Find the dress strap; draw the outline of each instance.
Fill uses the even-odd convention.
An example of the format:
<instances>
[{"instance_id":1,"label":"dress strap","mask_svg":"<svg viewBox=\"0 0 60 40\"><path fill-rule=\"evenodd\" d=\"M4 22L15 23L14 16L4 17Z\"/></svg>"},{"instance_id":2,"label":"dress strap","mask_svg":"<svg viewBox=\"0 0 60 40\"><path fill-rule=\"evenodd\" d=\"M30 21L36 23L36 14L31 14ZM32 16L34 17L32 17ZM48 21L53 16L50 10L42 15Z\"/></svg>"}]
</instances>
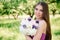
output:
<instances>
[{"instance_id":1,"label":"dress strap","mask_svg":"<svg viewBox=\"0 0 60 40\"><path fill-rule=\"evenodd\" d=\"M40 40L45 40L46 33L45 35L43 32Z\"/></svg>"}]
</instances>

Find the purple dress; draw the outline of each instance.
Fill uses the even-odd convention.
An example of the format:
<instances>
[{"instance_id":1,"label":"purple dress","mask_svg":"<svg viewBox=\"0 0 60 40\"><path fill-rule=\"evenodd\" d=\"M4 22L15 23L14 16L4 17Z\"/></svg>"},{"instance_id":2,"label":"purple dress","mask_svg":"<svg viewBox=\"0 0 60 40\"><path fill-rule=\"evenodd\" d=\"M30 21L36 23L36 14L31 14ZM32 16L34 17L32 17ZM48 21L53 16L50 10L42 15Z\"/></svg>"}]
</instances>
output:
<instances>
[{"instance_id":1,"label":"purple dress","mask_svg":"<svg viewBox=\"0 0 60 40\"><path fill-rule=\"evenodd\" d=\"M43 32L40 40L45 40L46 33L45 35ZM29 38L30 37L33 39L34 36L30 36L29 34Z\"/></svg>"},{"instance_id":2,"label":"purple dress","mask_svg":"<svg viewBox=\"0 0 60 40\"><path fill-rule=\"evenodd\" d=\"M45 40L46 33L45 35L43 32L40 40Z\"/></svg>"}]
</instances>

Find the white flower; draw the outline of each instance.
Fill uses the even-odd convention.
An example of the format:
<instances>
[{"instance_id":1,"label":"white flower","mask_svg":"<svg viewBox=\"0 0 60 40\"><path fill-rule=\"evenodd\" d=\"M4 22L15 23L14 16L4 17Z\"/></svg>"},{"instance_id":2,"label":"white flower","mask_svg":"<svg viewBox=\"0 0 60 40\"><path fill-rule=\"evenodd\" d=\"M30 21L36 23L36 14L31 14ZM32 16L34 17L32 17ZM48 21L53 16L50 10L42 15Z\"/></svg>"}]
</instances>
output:
<instances>
[{"instance_id":1,"label":"white flower","mask_svg":"<svg viewBox=\"0 0 60 40\"><path fill-rule=\"evenodd\" d=\"M30 29L29 31L29 35L33 36L34 35L35 35L37 30L35 29Z\"/></svg>"},{"instance_id":2,"label":"white flower","mask_svg":"<svg viewBox=\"0 0 60 40\"><path fill-rule=\"evenodd\" d=\"M37 29L38 25L38 20L36 23L36 20L31 19L33 18L25 18L27 19L23 19L21 22L20 28L20 32L24 34L25 35L31 35L32 36L36 34Z\"/></svg>"}]
</instances>

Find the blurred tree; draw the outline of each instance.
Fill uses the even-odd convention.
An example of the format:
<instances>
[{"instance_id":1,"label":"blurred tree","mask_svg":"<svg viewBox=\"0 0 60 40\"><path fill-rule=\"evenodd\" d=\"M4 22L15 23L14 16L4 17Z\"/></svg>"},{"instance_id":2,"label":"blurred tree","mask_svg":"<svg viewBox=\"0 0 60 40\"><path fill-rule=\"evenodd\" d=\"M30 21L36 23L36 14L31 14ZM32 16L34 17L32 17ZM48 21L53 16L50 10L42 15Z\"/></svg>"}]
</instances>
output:
<instances>
[{"instance_id":1,"label":"blurred tree","mask_svg":"<svg viewBox=\"0 0 60 40\"><path fill-rule=\"evenodd\" d=\"M36 3L40 1L41 0L27 0L27 2L25 3L19 4L21 5L17 8L21 10L20 11L24 12L26 14L31 16L29 17L33 17L34 13L34 8L33 7Z\"/></svg>"},{"instance_id":2,"label":"blurred tree","mask_svg":"<svg viewBox=\"0 0 60 40\"><path fill-rule=\"evenodd\" d=\"M56 0L57 6L59 13L60 15L60 0Z\"/></svg>"},{"instance_id":3,"label":"blurred tree","mask_svg":"<svg viewBox=\"0 0 60 40\"><path fill-rule=\"evenodd\" d=\"M56 3L52 3L50 4L49 5L49 12L51 13L52 11L52 15L55 16L57 10Z\"/></svg>"},{"instance_id":4,"label":"blurred tree","mask_svg":"<svg viewBox=\"0 0 60 40\"><path fill-rule=\"evenodd\" d=\"M55 12L60 10L59 8L60 6L60 0L45 0L45 3L46 1L49 5L49 9L50 11L49 12L53 11L52 12L53 16L57 13Z\"/></svg>"},{"instance_id":5,"label":"blurred tree","mask_svg":"<svg viewBox=\"0 0 60 40\"><path fill-rule=\"evenodd\" d=\"M17 8L21 2L27 3L26 2L28 1L24 0L0 0L0 3L2 3L3 7L2 9L4 10L0 10L0 14L2 15L6 15L5 14L7 15L14 14L16 13L11 13L12 8L13 9L17 10ZM18 15L17 14L17 16L18 16Z\"/></svg>"},{"instance_id":6,"label":"blurred tree","mask_svg":"<svg viewBox=\"0 0 60 40\"><path fill-rule=\"evenodd\" d=\"M34 14L34 8L33 7L36 3L40 1L44 1L44 2L47 2L50 6L49 6L49 10L52 11L52 14L55 15L56 10L57 11L57 7L59 8L60 2L59 0L0 0L0 3L2 3L3 7L2 6L0 7L0 15L5 15L5 14L9 16L11 14L14 15L15 20L19 15L27 14L27 15L30 15L32 18ZM14 11L12 9L16 10L16 11ZM19 12L17 13L17 11ZM15 18L15 16L17 17ZM1 4L0 4L1 5ZM57 6L58 5L58 6ZM17 15L17 16L16 15Z\"/></svg>"},{"instance_id":7,"label":"blurred tree","mask_svg":"<svg viewBox=\"0 0 60 40\"><path fill-rule=\"evenodd\" d=\"M57 6L59 9L60 7L60 0L56 0Z\"/></svg>"}]
</instances>

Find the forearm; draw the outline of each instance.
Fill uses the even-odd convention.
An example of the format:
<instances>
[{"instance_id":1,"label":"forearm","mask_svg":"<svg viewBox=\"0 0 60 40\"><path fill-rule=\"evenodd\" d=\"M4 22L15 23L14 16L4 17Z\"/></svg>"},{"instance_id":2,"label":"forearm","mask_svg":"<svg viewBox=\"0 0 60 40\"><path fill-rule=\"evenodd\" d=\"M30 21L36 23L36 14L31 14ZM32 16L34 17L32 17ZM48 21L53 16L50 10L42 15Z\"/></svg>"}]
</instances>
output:
<instances>
[{"instance_id":1,"label":"forearm","mask_svg":"<svg viewBox=\"0 0 60 40\"><path fill-rule=\"evenodd\" d=\"M38 33L37 35L34 36L33 40L40 40L41 36L40 37Z\"/></svg>"},{"instance_id":2,"label":"forearm","mask_svg":"<svg viewBox=\"0 0 60 40\"><path fill-rule=\"evenodd\" d=\"M41 40L38 38L33 38L33 40Z\"/></svg>"}]
</instances>

